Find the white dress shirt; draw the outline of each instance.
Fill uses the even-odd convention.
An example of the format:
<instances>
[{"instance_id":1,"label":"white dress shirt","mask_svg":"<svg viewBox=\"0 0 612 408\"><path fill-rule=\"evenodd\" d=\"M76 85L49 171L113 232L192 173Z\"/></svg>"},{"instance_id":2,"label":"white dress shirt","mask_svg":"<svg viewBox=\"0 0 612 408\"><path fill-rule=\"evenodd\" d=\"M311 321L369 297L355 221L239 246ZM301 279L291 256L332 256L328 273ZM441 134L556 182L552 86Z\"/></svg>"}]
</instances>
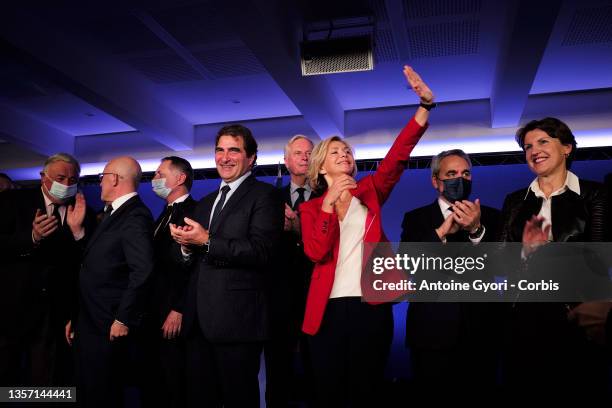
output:
<instances>
[{"instance_id":1,"label":"white dress shirt","mask_svg":"<svg viewBox=\"0 0 612 408\"><path fill-rule=\"evenodd\" d=\"M361 285L362 262L364 243L365 227L367 212L367 208L356 197L352 197L349 207L343 220L339 221L340 225L340 239L338 256L333 285L330 298L334 298L354 296L362 296Z\"/></svg>"},{"instance_id":2,"label":"white dress shirt","mask_svg":"<svg viewBox=\"0 0 612 408\"><path fill-rule=\"evenodd\" d=\"M580 193L580 189L579 178L573 173L567 170L567 175L564 184L547 198L540 188L537 178L531 183L527 191L527 195L532 190L535 196L543 199L541 208L538 215L544 217L544 221L542 224L542 229L553 223L551 209L552 197L562 194L568 189L579 195ZM549 231L549 235L548 237L549 241L553 241L552 226Z\"/></svg>"}]
</instances>

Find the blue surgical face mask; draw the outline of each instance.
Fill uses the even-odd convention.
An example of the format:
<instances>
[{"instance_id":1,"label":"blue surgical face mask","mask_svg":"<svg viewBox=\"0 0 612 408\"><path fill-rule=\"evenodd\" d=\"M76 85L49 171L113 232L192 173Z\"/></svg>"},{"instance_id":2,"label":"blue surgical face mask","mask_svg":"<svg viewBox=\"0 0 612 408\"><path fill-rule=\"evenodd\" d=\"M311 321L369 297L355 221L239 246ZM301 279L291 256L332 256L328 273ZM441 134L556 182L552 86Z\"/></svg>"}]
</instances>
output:
<instances>
[{"instance_id":1,"label":"blue surgical face mask","mask_svg":"<svg viewBox=\"0 0 612 408\"><path fill-rule=\"evenodd\" d=\"M49 194L55 198L60 201L65 201L75 196L77 192L77 183L67 186L56 181L52 181L51 189L48 189Z\"/></svg>"},{"instance_id":2,"label":"blue surgical face mask","mask_svg":"<svg viewBox=\"0 0 612 408\"><path fill-rule=\"evenodd\" d=\"M166 187L166 178L160 178L158 179L154 179L150 182L152 183L152 188L155 194L159 197L163 199L167 198L171 191L171 188Z\"/></svg>"},{"instance_id":3,"label":"blue surgical face mask","mask_svg":"<svg viewBox=\"0 0 612 408\"><path fill-rule=\"evenodd\" d=\"M457 177L457 178L441 180L443 182L444 188L442 194L450 203L454 203L456 201L460 201L468 199L471 193L471 188L472 184L471 181L463 177Z\"/></svg>"}]
</instances>

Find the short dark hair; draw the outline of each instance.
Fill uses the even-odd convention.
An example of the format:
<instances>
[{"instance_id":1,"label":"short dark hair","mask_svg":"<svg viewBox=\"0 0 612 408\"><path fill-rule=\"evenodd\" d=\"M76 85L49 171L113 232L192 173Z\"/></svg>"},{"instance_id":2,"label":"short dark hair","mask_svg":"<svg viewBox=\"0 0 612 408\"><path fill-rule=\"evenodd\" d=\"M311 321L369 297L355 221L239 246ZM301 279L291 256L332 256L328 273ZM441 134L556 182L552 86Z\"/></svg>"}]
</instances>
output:
<instances>
[{"instance_id":1,"label":"short dark hair","mask_svg":"<svg viewBox=\"0 0 612 408\"><path fill-rule=\"evenodd\" d=\"M161 162L170 161L172 167L182 173L186 175L185 186L189 192L192 187L193 183L194 175L193 169L190 163L186 159L176 156L168 156L161 159Z\"/></svg>"},{"instance_id":2,"label":"short dark hair","mask_svg":"<svg viewBox=\"0 0 612 408\"><path fill-rule=\"evenodd\" d=\"M526 135L529 132L537 129L543 131L549 136L553 138L559 139L560 143L564 145L570 145L573 147L566 160L566 168L570 170L576 151L577 143L573 134L568 125L556 118L551 117L547 117L540 120L533 120L528 123L517 131L515 139L521 148L524 149L524 143Z\"/></svg>"},{"instance_id":3,"label":"short dark hair","mask_svg":"<svg viewBox=\"0 0 612 408\"><path fill-rule=\"evenodd\" d=\"M241 137L243 140L245 151L248 158L255 156L253 163L253 167L256 164L258 147L257 143L250 129L240 124L233 124L222 127L218 132L216 136L215 143L215 148L218 144L219 140L221 136L227 135L235 137Z\"/></svg>"},{"instance_id":4,"label":"short dark hair","mask_svg":"<svg viewBox=\"0 0 612 408\"><path fill-rule=\"evenodd\" d=\"M0 173L0 178L3 178L7 180L12 183L13 183L13 180L5 173Z\"/></svg>"}]
</instances>

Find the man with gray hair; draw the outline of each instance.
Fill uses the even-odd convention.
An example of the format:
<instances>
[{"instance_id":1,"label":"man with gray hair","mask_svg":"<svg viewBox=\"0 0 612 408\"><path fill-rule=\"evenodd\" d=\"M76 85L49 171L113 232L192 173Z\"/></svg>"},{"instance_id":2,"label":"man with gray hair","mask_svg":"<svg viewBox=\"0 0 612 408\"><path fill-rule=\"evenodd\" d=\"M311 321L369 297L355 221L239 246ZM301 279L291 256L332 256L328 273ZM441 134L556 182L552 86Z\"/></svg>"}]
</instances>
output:
<instances>
[{"instance_id":1,"label":"man with gray hair","mask_svg":"<svg viewBox=\"0 0 612 408\"><path fill-rule=\"evenodd\" d=\"M138 195L137 190L141 177L141 168L137 161L130 157L119 157L109 161L100 175L101 199L107 204L104 217L87 243L79 276L79 290L80 306L74 332L79 384L79 401L84 406L90 407L94 406L107 407L122 406L123 394L123 375L129 371L130 365L135 365L134 357L139 347L133 334L140 324L145 308L147 283L153 270L152 215ZM70 343L72 328L70 322L66 327L66 338Z\"/></svg>"},{"instance_id":2,"label":"man with gray hair","mask_svg":"<svg viewBox=\"0 0 612 408\"><path fill-rule=\"evenodd\" d=\"M84 238L92 232L95 223L93 211L87 210L84 196L76 191L81 167L75 158L65 153L59 153L47 158L40 173L41 187L33 189L9 190L0 196L0 245L3 251L0 279L0 318L2 322L0 330L0 384L4 386L20 384L34 386L71 385L71 353L63 340L64 326L69 319ZM26 361L25 370L22 361Z\"/></svg>"},{"instance_id":3,"label":"man with gray hair","mask_svg":"<svg viewBox=\"0 0 612 408\"><path fill-rule=\"evenodd\" d=\"M499 316L494 315L495 308L488 304L458 303L425 303L415 302L410 304L406 325L406 343L410 347L412 370L416 383L425 388L438 387L442 384L463 387L467 381L485 387L494 385L496 372L495 335L495 322L499 320ZM469 156L459 148L442 152L431 159L431 183L437 194L437 198L433 203L406 213L403 220L401 242L477 242L492 241L496 238L500 214L498 210L481 205L479 199L470 202L472 179L472 166Z\"/></svg>"}]
</instances>

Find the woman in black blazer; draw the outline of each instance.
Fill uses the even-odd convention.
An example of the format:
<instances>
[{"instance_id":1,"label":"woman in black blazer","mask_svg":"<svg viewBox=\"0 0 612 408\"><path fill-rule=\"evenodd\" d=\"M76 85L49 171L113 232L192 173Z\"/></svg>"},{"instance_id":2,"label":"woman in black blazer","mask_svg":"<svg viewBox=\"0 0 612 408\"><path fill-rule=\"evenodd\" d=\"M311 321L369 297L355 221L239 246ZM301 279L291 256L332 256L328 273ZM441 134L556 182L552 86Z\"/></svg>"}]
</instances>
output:
<instances>
[{"instance_id":1,"label":"woman in black blazer","mask_svg":"<svg viewBox=\"0 0 612 408\"><path fill-rule=\"evenodd\" d=\"M606 213L608 209L605 191L602 184L580 179L569 170L576 150L576 140L568 126L555 117L532 121L517 131L516 140L524 151L527 164L536 177L530 186L509 194L506 198L502 212L502 229L500 242L523 242L522 258L528 265L531 257L546 242L593 242L604 241ZM504 368L504 380L510 386L520 388L533 387L535 391L544 392L553 388L562 392L575 391L587 386L590 390L605 389L608 375L603 346L602 330L586 329L580 326L585 315L600 314L603 329L610 302L589 302L577 304L551 303L516 303L509 307Z\"/></svg>"}]
</instances>

